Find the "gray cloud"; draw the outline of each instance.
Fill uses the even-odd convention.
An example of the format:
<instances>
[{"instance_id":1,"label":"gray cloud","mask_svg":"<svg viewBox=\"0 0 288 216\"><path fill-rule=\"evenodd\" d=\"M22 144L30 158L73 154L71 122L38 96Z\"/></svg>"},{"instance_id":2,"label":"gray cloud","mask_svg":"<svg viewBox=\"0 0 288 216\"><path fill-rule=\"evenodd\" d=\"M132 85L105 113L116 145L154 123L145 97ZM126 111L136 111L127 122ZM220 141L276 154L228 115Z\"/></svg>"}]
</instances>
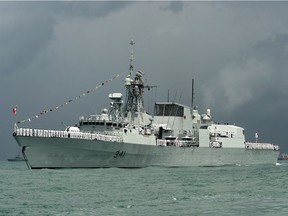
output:
<instances>
[{"instance_id":1,"label":"gray cloud","mask_svg":"<svg viewBox=\"0 0 288 216\"><path fill-rule=\"evenodd\" d=\"M46 47L53 36L54 32L54 28L57 23L57 16L63 16L67 18L78 16L91 18L96 17L102 17L120 9L127 5L127 2L87 2L84 4L81 2L0 2L0 19L1 17L0 25L1 29L0 42L0 74L8 74L24 68L37 56L40 51Z\"/></svg>"},{"instance_id":2,"label":"gray cloud","mask_svg":"<svg viewBox=\"0 0 288 216\"><path fill-rule=\"evenodd\" d=\"M92 17L90 18L97 17L102 17L106 16L111 13L120 9L123 9L127 4L131 4L131 2L119 1L114 1L116 2L110 1L104 1L96 2L90 1L92 2L87 1L84 5L83 2L60 2L58 3L60 4L55 7L53 6L54 9L60 14L71 17L71 16Z\"/></svg>"},{"instance_id":3,"label":"gray cloud","mask_svg":"<svg viewBox=\"0 0 288 216\"><path fill-rule=\"evenodd\" d=\"M276 35L262 41L258 42L248 50L242 51L238 58L224 66L219 75L218 76L219 82L214 82L210 79L210 87L206 92L206 96L207 104L215 104L219 105L225 103L224 111L233 112L238 106L248 104L255 100L259 100L262 101L266 96L271 94L280 95L285 94L288 87L287 81L288 79L288 75L287 71L288 65L287 61L284 60L288 58L288 35Z\"/></svg>"},{"instance_id":4,"label":"gray cloud","mask_svg":"<svg viewBox=\"0 0 288 216\"><path fill-rule=\"evenodd\" d=\"M51 17L47 16L38 17L31 15L26 16L20 16L6 27L2 28L2 33L0 36L0 74L8 74L27 66L37 55L39 51L43 49L47 44L51 38L53 34L53 29L54 21Z\"/></svg>"},{"instance_id":5,"label":"gray cloud","mask_svg":"<svg viewBox=\"0 0 288 216\"><path fill-rule=\"evenodd\" d=\"M181 1L170 1L167 6L161 6L160 9L165 10L170 10L174 13L178 13L182 11L183 9L184 3Z\"/></svg>"}]
</instances>

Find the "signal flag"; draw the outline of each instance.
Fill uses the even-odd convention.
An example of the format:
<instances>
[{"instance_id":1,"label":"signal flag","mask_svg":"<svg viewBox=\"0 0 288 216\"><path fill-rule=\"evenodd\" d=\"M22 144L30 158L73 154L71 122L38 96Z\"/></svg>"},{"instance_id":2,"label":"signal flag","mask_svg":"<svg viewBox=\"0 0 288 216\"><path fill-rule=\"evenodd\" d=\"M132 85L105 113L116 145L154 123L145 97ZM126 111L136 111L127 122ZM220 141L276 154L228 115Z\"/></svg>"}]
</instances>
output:
<instances>
[{"instance_id":1,"label":"signal flag","mask_svg":"<svg viewBox=\"0 0 288 216\"><path fill-rule=\"evenodd\" d=\"M15 106L12 110L13 115L17 115L17 106Z\"/></svg>"}]
</instances>

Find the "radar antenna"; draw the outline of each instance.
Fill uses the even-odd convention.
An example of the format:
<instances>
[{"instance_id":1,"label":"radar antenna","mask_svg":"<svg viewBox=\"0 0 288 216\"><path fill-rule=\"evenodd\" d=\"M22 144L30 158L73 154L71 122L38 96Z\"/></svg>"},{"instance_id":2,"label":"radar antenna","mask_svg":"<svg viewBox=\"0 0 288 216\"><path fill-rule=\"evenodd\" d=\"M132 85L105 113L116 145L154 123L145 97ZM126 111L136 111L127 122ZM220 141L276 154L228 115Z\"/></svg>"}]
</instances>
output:
<instances>
[{"instance_id":1,"label":"radar antenna","mask_svg":"<svg viewBox=\"0 0 288 216\"><path fill-rule=\"evenodd\" d=\"M110 96L109 97L112 101L111 103L110 101L111 108L110 106L110 111L109 115L111 116L111 120L117 123L120 123L122 120L122 103L123 105L122 94L120 93L112 93L108 95Z\"/></svg>"}]
</instances>

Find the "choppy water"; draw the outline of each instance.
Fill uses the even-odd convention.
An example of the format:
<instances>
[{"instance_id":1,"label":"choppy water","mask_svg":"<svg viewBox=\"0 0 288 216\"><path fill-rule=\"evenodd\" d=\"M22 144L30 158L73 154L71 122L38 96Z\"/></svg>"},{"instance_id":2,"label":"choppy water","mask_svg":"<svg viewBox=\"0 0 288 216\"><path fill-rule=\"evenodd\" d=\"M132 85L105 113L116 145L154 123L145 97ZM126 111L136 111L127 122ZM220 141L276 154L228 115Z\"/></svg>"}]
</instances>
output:
<instances>
[{"instance_id":1,"label":"choppy water","mask_svg":"<svg viewBox=\"0 0 288 216\"><path fill-rule=\"evenodd\" d=\"M169 168L161 168L153 167L138 169L120 169L116 168L100 169L65 169L55 170L51 169L33 170L27 169L25 162L0 162L0 216L21 215L33 216L46 215L66 216L99 215L134 215L156 216L193 215L274 215L288 215L288 163L283 162L279 165L262 166L235 166L213 167Z\"/></svg>"}]
</instances>

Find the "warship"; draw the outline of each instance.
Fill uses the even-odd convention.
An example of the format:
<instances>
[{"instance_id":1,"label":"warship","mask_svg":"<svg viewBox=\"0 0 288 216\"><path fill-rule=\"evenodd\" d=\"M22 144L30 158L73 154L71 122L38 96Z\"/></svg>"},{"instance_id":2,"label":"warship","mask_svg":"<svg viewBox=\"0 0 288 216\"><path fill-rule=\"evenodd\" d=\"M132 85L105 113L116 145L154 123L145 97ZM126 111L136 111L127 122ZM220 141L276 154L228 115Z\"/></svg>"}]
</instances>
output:
<instances>
[{"instance_id":1,"label":"warship","mask_svg":"<svg viewBox=\"0 0 288 216\"><path fill-rule=\"evenodd\" d=\"M42 168L106 168L110 167L129 168L138 168L150 166L172 167L207 166L266 164L276 164L279 153L279 146L269 143L249 142L245 140L244 128L235 125L215 123L209 108L202 116L196 106L188 106L174 102L154 102L154 115L147 113L144 107L144 92L152 86L146 86L143 80L144 72L140 71L134 72L134 57L133 46L133 39L130 43L131 47L129 63L129 69L124 80L126 90L124 98L122 93L110 93L108 96L111 100L109 109L104 108L99 115L80 116L78 124L62 130L36 129L19 127L15 122L13 136L22 150L23 156L28 166L33 169Z\"/></svg>"}]
</instances>

